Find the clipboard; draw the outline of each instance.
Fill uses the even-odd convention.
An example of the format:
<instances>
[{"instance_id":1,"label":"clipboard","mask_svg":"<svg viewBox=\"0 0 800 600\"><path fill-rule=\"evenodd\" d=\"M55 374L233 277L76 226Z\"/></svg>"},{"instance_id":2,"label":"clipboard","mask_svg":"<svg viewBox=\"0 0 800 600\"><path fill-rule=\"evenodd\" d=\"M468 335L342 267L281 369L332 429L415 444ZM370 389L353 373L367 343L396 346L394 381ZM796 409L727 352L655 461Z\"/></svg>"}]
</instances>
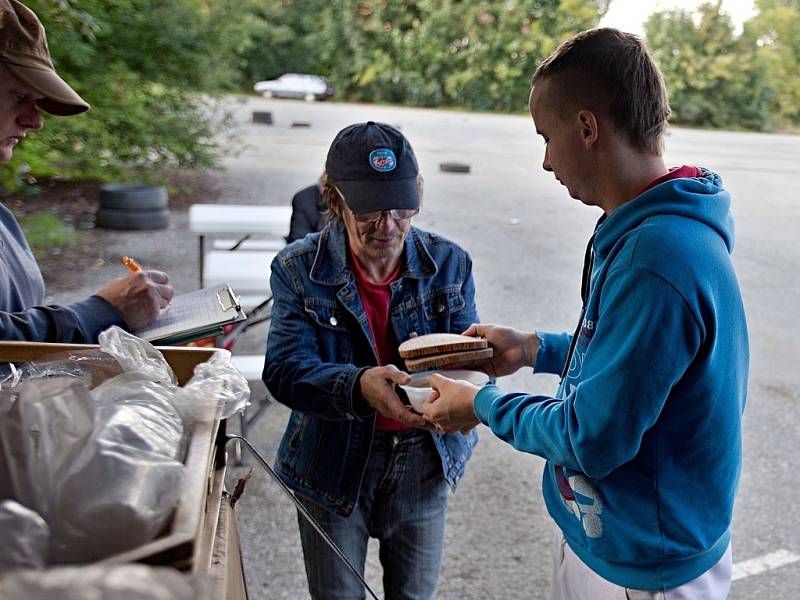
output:
<instances>
[{"instance_id":1,"label":"clipboard","mask_svg":"<svg viewBox=\"0 0 800 600\"><path fill-rule=\"evenodd\" d=\"M224 325L246 320L246 315L242 309L239 297L230 286L222 284L214 287L201 289L174 297L169 306L158 319L147 326L134 332L136 336L152 343L164 345L175 345L222 334Z\"/></svg>"}]
</instances>

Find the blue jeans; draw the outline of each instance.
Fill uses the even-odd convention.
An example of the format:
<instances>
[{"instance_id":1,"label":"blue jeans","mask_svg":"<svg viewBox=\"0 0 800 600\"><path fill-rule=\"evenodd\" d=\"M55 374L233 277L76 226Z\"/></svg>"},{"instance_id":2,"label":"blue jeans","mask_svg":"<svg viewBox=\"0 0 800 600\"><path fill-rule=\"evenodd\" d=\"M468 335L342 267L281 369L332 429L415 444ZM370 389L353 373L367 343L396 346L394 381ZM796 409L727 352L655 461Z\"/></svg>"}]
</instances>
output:
<instances>
[{"instance_id":1,"label":"blue jeans","mask_svg":"<svg viewBox=\"0 0 800 600\"><path fill-rule=\"evenodd\" d=\"M349 517L339 516L309 501L302 502L363 576L369 537L374 537L380 541L379 557L384 571L383 581L385 600L428 600L434 598L441 562L448 488L443 476L441 460L429 433L420 429L395 433L375 432L369 459L360 490L357 506ZM310 593L313 600L362 600L367 594L359 581L298 512L299 526Z\"/></svg>"}]
</instances>

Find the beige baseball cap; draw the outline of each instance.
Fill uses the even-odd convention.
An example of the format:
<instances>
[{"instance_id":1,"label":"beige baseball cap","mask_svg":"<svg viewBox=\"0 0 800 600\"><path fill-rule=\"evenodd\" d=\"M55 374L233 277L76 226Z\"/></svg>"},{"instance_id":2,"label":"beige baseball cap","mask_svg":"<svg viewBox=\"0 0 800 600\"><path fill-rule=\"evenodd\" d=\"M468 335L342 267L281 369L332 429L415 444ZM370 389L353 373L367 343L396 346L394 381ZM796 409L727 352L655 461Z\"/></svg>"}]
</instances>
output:
<instances>
[{"instance_id":1,"label":"beige baseball cap","mask_svg":"<svg viewBox=\"0 0 800 600\"><path fill-rule=\"evenodd\" d=\"M44 97L36 102L40 108L53 115L66 116L78 114L87 111L90 107L55 71L50 55L43 26L33 11L16 0L0 0L0 61L20 80L31 87Z\"/></svg>"}]
</instances>

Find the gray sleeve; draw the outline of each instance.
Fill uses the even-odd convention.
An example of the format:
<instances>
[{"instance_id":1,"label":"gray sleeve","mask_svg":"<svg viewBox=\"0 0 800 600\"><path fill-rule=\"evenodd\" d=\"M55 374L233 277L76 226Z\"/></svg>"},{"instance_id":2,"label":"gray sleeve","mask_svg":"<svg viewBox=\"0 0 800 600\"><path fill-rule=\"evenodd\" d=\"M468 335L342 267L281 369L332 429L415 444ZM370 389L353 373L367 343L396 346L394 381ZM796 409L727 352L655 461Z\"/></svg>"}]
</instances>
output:
<instances>
[{"instance_id":1,"label":"gray sleeve","mask_svg":"<svg viewBox=\"0 0 800 600\"><path fill-rule=\"evenodd\" d=\"M3 340L65 343L96 343L99 333L111 326L116 325L127 329L125 321L112 305L99 296L92 296L83 301L67 305L58 305L36 306L22 312L0 312L0 335Z\"/></svg>"}]
</instances>

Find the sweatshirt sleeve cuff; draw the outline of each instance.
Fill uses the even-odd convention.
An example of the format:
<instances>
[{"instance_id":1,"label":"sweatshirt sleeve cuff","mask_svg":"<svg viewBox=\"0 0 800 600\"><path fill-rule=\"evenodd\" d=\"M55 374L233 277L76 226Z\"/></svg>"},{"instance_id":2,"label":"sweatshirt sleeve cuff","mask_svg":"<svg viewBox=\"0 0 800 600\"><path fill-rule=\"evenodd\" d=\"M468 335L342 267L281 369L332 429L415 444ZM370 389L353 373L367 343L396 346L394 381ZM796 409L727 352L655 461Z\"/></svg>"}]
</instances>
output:
<instances>
[{"instance_id":1,"label":"sweatshirt sleeve cuff","mask_svg":"<svg viewBox=\"0 0 800 600\"><path fill-rule=\"evenodd\" d=\"M535 364L534 373L560 374L562 370L570 344L571 338L570 334L564 333L536 332L540 341Z\"/></svg>"},{"instance_id":2,"label":"sweatshirt sleeve cuff","mask_svg":"<svg viewBox=\"0 0 800 600\"><path fill-rule=\"evenodd\" d=\"M495 385L488 384L482 387L477 393L473 402L473 409L477 418L483 424L488 425L489 419L489 413L494 402L498 397L502 395L502 391Z\"/></svg>"},{"instance_id":3,"label":"sweatshirt sleeve cuff","mask_svg":"<svg viewBox=\"0 0 800 600\"><path fill-rule=\"evenodd\" d=\"M97 343L97 338L101 332L115 325L129 331L127 324L119 312L107 301L99 296L94 295L82 301L69 306L77 316L82 331L88 343Z\"/></svg>"}]
</instances>

